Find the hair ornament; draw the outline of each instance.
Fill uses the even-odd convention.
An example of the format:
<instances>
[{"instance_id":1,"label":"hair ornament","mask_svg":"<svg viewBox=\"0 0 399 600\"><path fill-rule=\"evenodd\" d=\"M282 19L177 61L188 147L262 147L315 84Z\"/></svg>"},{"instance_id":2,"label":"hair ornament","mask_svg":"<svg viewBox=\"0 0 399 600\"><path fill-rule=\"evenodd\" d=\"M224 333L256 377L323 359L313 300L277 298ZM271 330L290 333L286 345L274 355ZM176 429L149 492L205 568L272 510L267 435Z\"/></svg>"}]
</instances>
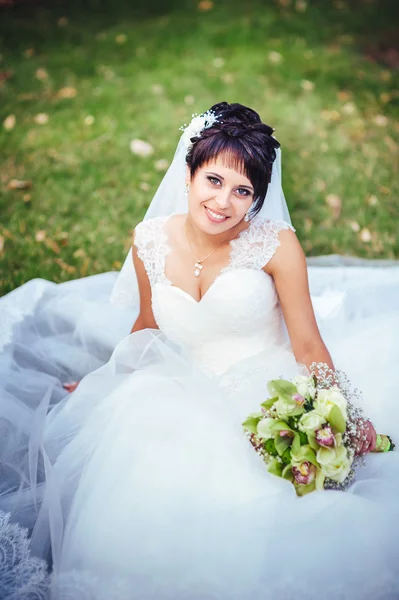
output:
<instances>
[{"instance_id":1,"label":"hair ornament","mask_svg":"<svg viewBox=\"0 0 399 600\"><path fill-rule=\"evenodd\" d=\"M218 120L218 116L211 110L209 110L199 115L195 113L192 115L192 119L188 126L185 124L179 128L183 133L183 139L188 150L192 145L192 138L198 137L204 129L211 127Z\"/></svg>"}]
</instances>

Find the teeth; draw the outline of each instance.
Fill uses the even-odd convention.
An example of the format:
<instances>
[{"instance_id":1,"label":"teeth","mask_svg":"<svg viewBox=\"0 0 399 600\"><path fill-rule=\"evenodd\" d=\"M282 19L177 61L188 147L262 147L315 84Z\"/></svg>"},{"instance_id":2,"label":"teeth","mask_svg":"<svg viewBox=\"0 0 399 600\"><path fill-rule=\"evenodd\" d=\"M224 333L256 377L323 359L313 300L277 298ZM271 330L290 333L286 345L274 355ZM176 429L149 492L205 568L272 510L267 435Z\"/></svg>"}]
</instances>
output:
<instances>
[{"instance_id":1,"label":"teeth","mask_svg":"<svg viewBox=\"0 0 399 600\"><path fill-rule=\"evenodd\" d=\"M227 217L219 215L210 210L208 207L206 207L208 211L211 215L212 217L221 221L221 220L225 220Z\"/></svg>"}]
</instances>

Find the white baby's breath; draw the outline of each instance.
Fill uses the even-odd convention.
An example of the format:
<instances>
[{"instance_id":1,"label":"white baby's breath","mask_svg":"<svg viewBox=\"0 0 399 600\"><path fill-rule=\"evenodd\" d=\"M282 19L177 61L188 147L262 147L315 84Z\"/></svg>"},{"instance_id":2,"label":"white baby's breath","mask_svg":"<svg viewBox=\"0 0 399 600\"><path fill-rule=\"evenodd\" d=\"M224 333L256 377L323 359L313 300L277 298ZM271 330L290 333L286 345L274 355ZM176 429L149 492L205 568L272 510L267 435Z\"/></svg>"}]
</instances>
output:
<instances>
[{"instance_id":1,"label":"white baby's breath","mask_svg":"<svg viewBox=\"0 0 399 600\"><path fill-rule=\"evenodd\" d=\"M191 138L196 137L205 129L211 127L218 119L214 112L210 110L200 115L193 114L192 116L193 118L188 126L183 126L180 128L183 132L183 139L185 144L188 150L192 145Z\"/></svg>"}]
</instances>

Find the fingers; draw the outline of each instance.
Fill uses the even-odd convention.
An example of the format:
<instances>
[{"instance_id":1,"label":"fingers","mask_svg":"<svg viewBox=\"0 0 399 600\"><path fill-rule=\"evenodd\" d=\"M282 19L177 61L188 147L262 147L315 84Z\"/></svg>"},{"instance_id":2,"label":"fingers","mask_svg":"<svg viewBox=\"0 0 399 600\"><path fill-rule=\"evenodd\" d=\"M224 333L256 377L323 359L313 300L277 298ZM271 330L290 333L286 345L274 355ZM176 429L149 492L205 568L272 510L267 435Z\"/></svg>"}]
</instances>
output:
<instances>
[{"instance_id":1,"label":"fingers","mask_svg":"<svg viewBox=\"0 0 399 600\"><path fill-rule=\"evenodd\" d=\"M359 448L357 453L361 456L366 454L374 450L376 445L376 433L374 428L372 424L368 421L365 426L361 433L364 439L359 444Z\"/></svg>"},{"instance_id":2,"label":"fingers","mask_svg":"<svg viewBox=\"0 0 399 600\"><path fill-rule=\"evenodd\" d=\"M76 389L79 384L79 380L74 382L65 383L64 382L63 387L67 392L71 393Z\"/></svg>"}]
</instances>

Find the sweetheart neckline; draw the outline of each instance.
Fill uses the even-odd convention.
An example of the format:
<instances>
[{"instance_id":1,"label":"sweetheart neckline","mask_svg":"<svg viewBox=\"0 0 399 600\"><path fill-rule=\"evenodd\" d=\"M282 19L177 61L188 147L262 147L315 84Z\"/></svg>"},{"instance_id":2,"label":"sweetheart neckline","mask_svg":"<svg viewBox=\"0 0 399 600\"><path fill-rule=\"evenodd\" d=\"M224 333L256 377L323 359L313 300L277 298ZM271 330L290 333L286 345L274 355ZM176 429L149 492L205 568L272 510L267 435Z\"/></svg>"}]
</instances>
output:
<instances>
[{"instance_id":1,"label":"sweetheart neckline","mask_svg":"<svg viewBox=\"0 0 399 600\"><path fill-rule=\"evenodd\" d=\"M188 292L179 286L173 284L170 280L165 277L166 281L162 282L158 282L162 285L166 285L168 287L173 288L180 291L187 297L193 301L196 305L200 305L205 298L206 298L210 291L215 285L222 276L232 272L244 271L254 273L262 273L267 276L268 280L272 282L272 278L269 274L262 270L250 269L246 268L238 269L232 269L223 270L218 274L201 298L197 300Z\"/></svg>"}]
</instances>

